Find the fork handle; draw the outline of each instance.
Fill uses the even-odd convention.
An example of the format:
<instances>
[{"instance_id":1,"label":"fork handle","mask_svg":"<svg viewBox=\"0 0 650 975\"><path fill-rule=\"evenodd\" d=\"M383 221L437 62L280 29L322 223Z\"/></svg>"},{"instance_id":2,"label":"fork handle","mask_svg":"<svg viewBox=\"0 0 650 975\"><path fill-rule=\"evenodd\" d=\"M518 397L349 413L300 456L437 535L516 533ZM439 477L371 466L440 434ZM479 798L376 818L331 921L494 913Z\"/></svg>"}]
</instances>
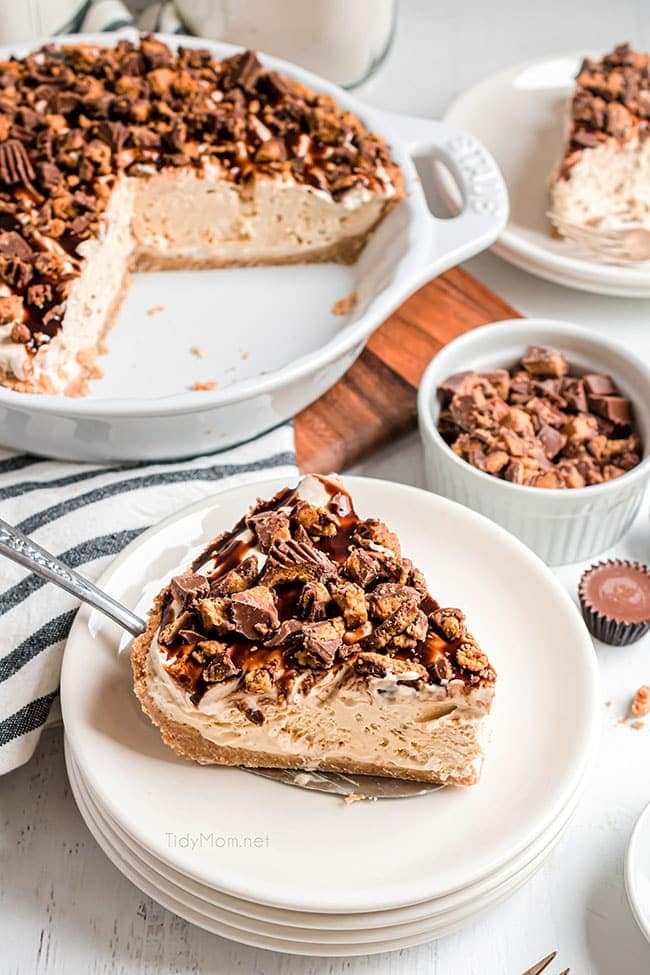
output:
<instances>
[{"instance_id":1,"label":"fork handle","mask_svg":"<svg viewBox=\"0 0 650 975\"><path fill-rule=\"evenodd\" d=\"M42 578L55 584L106 615L134 636L140 635L146 628L145 622L127 608L33 541L27 536L0 518L0 554L23 566Z\"/></svg>"}]
</instances>

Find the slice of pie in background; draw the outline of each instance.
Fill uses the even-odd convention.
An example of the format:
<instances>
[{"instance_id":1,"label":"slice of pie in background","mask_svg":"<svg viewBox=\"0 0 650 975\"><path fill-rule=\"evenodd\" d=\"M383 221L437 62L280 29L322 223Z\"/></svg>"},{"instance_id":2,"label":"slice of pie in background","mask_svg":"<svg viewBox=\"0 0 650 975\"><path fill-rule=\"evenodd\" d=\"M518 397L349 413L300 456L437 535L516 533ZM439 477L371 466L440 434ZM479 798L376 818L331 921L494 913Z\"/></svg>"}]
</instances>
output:
<instances>
[{"instance_id":1,"label":"slice of pie in background","mask_svg":"<svg viewBox=\"0 0 650 975\"><path fill-rule=\"evenodd\" d=\"M557 233L570 239L574 235L578 244L583 239L580 230L615 231L650 228L650 147L648 121L650 117L650 88L649 57L623 44L599 61L586 59L579 70L571 103L567 140L563 157L550 183L550 218Z\"/></svg>"}]
</instances>

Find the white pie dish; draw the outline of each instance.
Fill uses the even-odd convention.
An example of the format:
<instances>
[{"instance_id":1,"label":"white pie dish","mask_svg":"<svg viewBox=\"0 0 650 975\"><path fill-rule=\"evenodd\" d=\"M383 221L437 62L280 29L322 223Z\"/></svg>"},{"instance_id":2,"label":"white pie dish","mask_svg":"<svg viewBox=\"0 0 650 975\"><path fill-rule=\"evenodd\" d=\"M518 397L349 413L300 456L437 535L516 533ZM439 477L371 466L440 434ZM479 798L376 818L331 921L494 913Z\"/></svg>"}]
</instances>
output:
<instances>
[{"instance_id":1,"label":"white pie dish","mask_svg":"<svg viewBox=\"0 0 650 975\"><path fill-rule=\"evenodd\" d=\"M549 206L548 181L563 154L568 107L580 64L585 57L602 57L593 51L583 51L536 59L501 71L481 81L459 97L445 114L445 120L468 130L492 153L502 171L510 193L511 209L508 223L491 249L506 261L528 272L556 283L597 294L644 298L650 297L650 262L624 266L605 263L584 254L573 243L552 236L547 213Z\"/></svg>"},{"instance_id":2,"label":"white pie dish","mask_svg":"<svg viewBox=\"0 0 650 975\"><path fill-rule=\"evenodd\" d=\"M421 490L365 478L345 478L360 515L380 515L401 538L404 552L423 568L433 594L465 609L478 641L491 652L499 675L491 746L480 785L468 790L447 789L419 798L417 818L407 803L356 803L351 806L269 782L236 769L204 767L178 759L164 744L135 701L128 656L117 652L122 636L114 625L82 609L76 619L64 656L60 694L66 732L81 774L104 811L145 849L187 877L233 896L291 910L342 913L394 909L451 893L488 876L532 844L559 816L583 780L598 735L598 675L591 641L579 614L561 584L525 546L480 515ZM284 485L277 479L232 490L191 508L139 537L112 565L99 584L127 604L142 610L163 583L205 540L232 523L257 496L266 496ZM165 837L180 830L195 835L209 827L223 834L269 835L273 841L249 858L231 848L214 853L170 844ZM384 840L404 828L403 817L408 815L410 844L390 844ZM500 553L504 568L498 575L491 571L495 551ZM503 640L504 619L508 619L508 641ZM94 667L86 666L91 650ZM435 862L435 872L422 866Z\"/></svg>"},{"instance_id":3,"label":"white pie dish","mask_svg":"<svg viewBox=\"0 0 650 975\"><path fill-rule=\"evenodd\" d=\"M404 173L406 196L381 224L355 265L300 265L205 271L176 271L136 275L116 326L108 335L109 354L101 360L104 378L92 381L89 397L76 398L20 393L0 387L0 418L5 446L75 460L119 460L164 459L210 452L252 437L294 415L328 389L357 357L369 335L407 296L431 278L490 245L504 226L508 209L507 194L497 166L475 139L441 122L400 117L365 106L348 93L303 70L270 57L262 57L265 65L287 74L314 89L329 94L388 140ZM441 159L455 176L465 203L462 214L449 220L436 219L430 212L412 158L415 153ZM234 47L185 37L158 35L171 46L208 47L220 58L234 53ZM127 29L118 33L54 38L56 44L81 41L109 45L122 38L136 39L137 32ZM355 290L359 298L346 317L332 315L332 305ZM195 382L217 382L215 389L197 392L191 389ZM200 359L190 351L197 346L204 352ZM24 55L34 44L14 52Z\"/></svg>"},{"instance_id":4,"label":"white pie dish","mask_svg":"<svg viewBox=\"0 0 650 975\"><path fill-rule=\"evenodd\" d=\"M494 520L519 538L548 564L555 565L580 561L604 551L617 543L630 526L640 506L650 475L650 371L645 363L611 340L594 336L589 330L569 323L540 319L514 319L480 327L461 336L444 347L434 358L425 372L419 389L418 404L419 427L424 449L426 483L432 491L462 503ZM610 374L621 390L633 402L637 424L643 445L643 458L639 465L620 477L599 485L567 490L546 489L517 485L480 471L454 453L438 432L437 423L440 407L436 389L449 375L469 369L491 369L513 365L530 344L550 345L565 353L570 364L582 372L602 372Z\"/></svg>"}]
</instances>

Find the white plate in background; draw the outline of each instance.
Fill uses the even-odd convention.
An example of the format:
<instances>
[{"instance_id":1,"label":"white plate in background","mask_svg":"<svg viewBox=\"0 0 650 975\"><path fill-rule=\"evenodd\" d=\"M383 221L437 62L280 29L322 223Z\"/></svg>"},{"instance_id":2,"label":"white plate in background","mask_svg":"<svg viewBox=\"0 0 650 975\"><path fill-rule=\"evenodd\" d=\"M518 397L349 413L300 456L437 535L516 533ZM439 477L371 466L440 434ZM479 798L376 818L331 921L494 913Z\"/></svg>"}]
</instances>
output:
<instances>
[{"instance_id":1,"label":"white plate in background","mask_svg":"<svg viewBox=\"0 0 650 975\"><path fill-rule=\"evenodd\" d=\"M556 820L584 777L598 729L597 671L592 642L575 606L548 568L517 540L485 518L447 500L407 486L363 478L345 478L361 516L382 517L400 536L404 553L423 569L434 596L445 605L460 605L499 673L491 744L481 784L468 790L450 788L407 802L356 803L352 806L270 782L234 769L199 766L179 758L161 742L159 732L142 713L132 691L129 657L116 653L122 636L114 624L82 608L77 617L64 656L61 691L65 728L82 776L109 816L146 849L184 875L237 897L283 908L327 913L386 910L439 897L478 882L526 848ZM188 561L188 552L234 523L257 496L267 496L284 485L278 479L225 492L182 512L141 536L117 558L98 584L134 608L147 585L147 597ZM270 836L268 844L249 855L240 849L200 850L169 844L169 834L199 834L210 829L226 835Z\"/></svg>"},{"instance_id":2,"label":"white plate in background","mask_svg":"<svg viewBox=\"0 0 650 975\"><path fill-rule=\"evenodd\" d=\"M642 813L635 826L628 845L625 862L625 882L628 899L634 916L640 929L650 943L650 803Z\"/></svg>"},{"instance_id":3,"label":"white plate in background","mask_svg":"<svg viewBox=\"0 0 650 975\"><path fill-rule=\"evenodd\" d=\"M560 284L595 293L628 297L650 297L650 261L641 266L619 266L602 263L581 253L573 243L553 237L546 214L549 206L548 181L563 154L566 130L566 120L576 75L583 58L597 56L591 51L535 60L508 69L483 80L458 98L445 115L445 121L465 129L477 138L494 157L505 179L510 198L510 218L492 249L505 260L526 271Z\"/></svg>"}]
</instances>

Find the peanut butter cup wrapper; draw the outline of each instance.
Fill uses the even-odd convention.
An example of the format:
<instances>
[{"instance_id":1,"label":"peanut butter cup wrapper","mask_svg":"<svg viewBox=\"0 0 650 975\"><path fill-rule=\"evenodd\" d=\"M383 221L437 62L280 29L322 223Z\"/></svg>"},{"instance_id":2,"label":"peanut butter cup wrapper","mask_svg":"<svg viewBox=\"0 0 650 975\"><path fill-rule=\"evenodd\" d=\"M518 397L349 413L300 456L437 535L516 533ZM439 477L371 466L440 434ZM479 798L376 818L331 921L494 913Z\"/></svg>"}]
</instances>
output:
<instances>
[{"instance_id":1,"label":"peanut butter cup wrapper","mask_svg":"<svg viewBox=\"0 0 650 975\"><path fill-rule=\"evenodd\" d=\"M596 639L613 646L625 646L635 642L650 630L650 569L641 563L622 560L609 560L592 565L581 577L578 589L578 594L583 617L590 632Z\"/></svg>"}]
</instances>

